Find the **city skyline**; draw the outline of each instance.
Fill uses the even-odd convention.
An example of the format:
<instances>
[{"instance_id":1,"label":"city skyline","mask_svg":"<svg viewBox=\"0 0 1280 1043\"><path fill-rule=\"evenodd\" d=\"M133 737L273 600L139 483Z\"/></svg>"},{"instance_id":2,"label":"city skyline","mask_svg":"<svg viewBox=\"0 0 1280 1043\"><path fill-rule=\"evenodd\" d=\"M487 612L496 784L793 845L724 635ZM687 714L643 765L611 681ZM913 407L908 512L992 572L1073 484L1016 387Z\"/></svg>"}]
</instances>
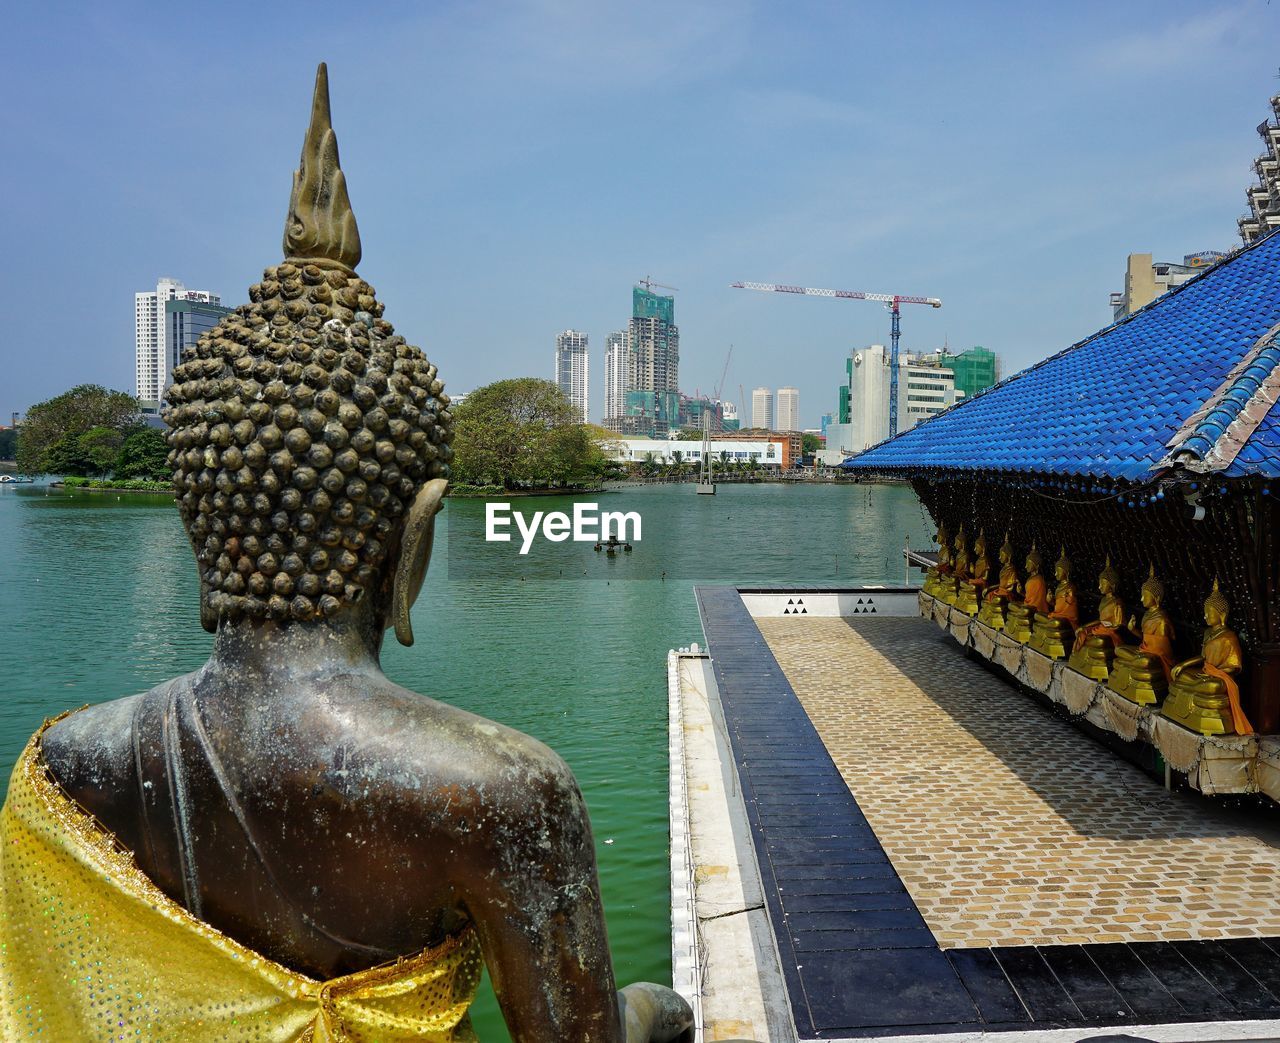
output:
<instances>
[{"instance_id":1,"label":"city skyline","mask_svg":"<svg viewBox=\"0 0 1280 1043\"><path fill-rule=\"evenodd\" d=\"M16 11L2 46L4 85L28 102L1 117L12 148L10 240L23 245L3 262L19 308L3 346L3 417L85 380L133 390L129 329L121 301L166 270L236 306L275 258L289 184L270 172L292 168L315 60L330 58L335 118L366 253L360 271L389 300L396 329L437 357L448 389L470 389L507 376L545 374L545 335L573 323L601 343L623 318L625 288L646 273L680 288L683 390L716 388L728 344L735 352L724 390L786 382L800 389L803 427L835 408L827 390L851 350L887 340L888 316L872 303L753 296L728 289L739 278L939 296L944 308L904 317L903 350L987 344L1012 373L1106 326L1119 267L1130 252L1166 259L1235 245L1275 81L1274 39L1280 12L1267 5L1178 3L1037 10L1007 4L919 5L893 48L865 28L902 17L890 6L809 4L790 10L711 4L697 8L511 2L484 13L446 2L426 11L369 11L361 30L378 63L344 61L343 31L321 3L301 34L285 11L228 4L224 19L253 18L256 29L230 49L200 50L176 82L160 59L172 42L163 23L71 4L55 28L39 11ZM1143 108L1143 134L1110 115L1124 100L1206 65L1225 70L1178 93L1177 104ZM131 146L132 118L161 96L168 110L202 113L199 147L190 148L179 120L156 124L151 150ZM666 148L638 154L629 149L637 90L660 116ZM620 168L551 163L584 137L633 158ZM50 341L40 329L56 286L70 279L77 291L57 301L68 325L90 335ZM603 57L618 74L587 95L567 70ZM592 366L589 415L603 416L604 366ZM939 189L936 155L963 156ZM83 157L93 154L98 173L86 194Z\"/></svg>"}]
</instances>

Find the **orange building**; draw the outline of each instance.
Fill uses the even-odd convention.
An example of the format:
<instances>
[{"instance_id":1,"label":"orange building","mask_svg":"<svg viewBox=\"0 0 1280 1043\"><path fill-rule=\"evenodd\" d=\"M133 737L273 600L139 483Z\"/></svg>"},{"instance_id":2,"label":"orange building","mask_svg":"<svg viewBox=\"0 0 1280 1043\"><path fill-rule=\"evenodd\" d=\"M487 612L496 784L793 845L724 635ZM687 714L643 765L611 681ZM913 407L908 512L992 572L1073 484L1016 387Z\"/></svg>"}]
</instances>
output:
<instances>
[{"instance_id":1,"label":"orange building","mask_svg":"<svg viewBox=\"0 0 1280 1043\"><path fill-rule=\"evenodd\" d=\"M727 440L749 442L775 442L782 444L781 470L789 470L799 465L803 450L803 436L801 432L792 431L784 432L771 431L763 428L748 428L742 430L711 434L711 440L716 441Z\"/></svg>"}]
</instances>

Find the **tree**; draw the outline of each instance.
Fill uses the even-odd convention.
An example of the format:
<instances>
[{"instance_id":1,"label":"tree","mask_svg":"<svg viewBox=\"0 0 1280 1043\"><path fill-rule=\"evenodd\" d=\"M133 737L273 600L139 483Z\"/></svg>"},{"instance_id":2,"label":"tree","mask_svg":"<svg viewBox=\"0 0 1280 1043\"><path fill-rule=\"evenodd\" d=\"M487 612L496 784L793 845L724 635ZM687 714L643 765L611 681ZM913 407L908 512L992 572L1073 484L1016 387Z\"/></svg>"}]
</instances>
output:
<instances>
[{"instance_id":1,"label":"tree","mask_svg":"<svg viewBox=\"0 0 1280 1043\"><path fill-rule=\"evenodd\" d=\"M65 473L45 459L47 451L68 436L76 437L95 428L108 428L123 434L139 426L142 420L139 402L133 396L96 385L80 385L52 399L34 405L27 411L18 443L18 466L23 473ZM68 459L67 446L62 446L59 459Z\"/></svg>"},{"instance_id":2,"label":"tree","mask_svg":"<svg viewBox=\"0 0 1280 1043\"><path fill-rule=\"evenodd\" d=\"M497 382L472 392L456 412L452 474L457 480L479 485L499 485L507 489L579 485L597 482L605 471L605 451L586 426L577 422L575 409L554 383L536 378L519 378Z\"/></svg>"},{"instance_id":3,"label":"tree","mask_svg":"<svg viewBox=\"0 0 1280 1043\"><path fill-rule=\"evenodd\" d=\"M96 426L78 436L78 443L85 456L92 464L92 472L96 475L102 477L113 471L119 456L125 437L122 432L106 426Z\"/></svg>"},{"instance_id":4,"label":"tree","mask_svg":"<svg viewBox=\"0 0 1280 1043\"><path fill-rule=\"evenodd\" d=\"M145 426L134 431L125 438L115 462L115 476L119 479L140 479L156 481L163 481L171 478L172 470L167 460L168 449L164 434L158 429L149 426Z\"/></svg>"},{"instance_id":5,"label":"tree","mask_svg":"<svg viewBox=\"0 0 1280 1043\"><path fill-rule=\"evenodd\" d=\"M46 449L37 470L41 473L47 473L68 476L85 477L95 473L95 465L82 444L80 434L67 434L60 438Z\"/></svg>"},{"instance_id":6,"label":"tree","mask_svg":"<svg viewBox=\"0 0 1280 1043\"><path fill-rule=\"evenodd\" d=\"M822 438L818 435L809 433L802 434L802 455L809 455L815 453L822 448L823 442Z\"/></svg>"},{"instance_id":7,"label":"tree","mask_svg":"<svg viewBox=\"0 0 1280 1043\"><path fill-rule=\"evenodd\" d=\"M17 430L14 428L7 428L0 431L0 460L14 460L17 449Z\"/></svg>"}]
</instances>

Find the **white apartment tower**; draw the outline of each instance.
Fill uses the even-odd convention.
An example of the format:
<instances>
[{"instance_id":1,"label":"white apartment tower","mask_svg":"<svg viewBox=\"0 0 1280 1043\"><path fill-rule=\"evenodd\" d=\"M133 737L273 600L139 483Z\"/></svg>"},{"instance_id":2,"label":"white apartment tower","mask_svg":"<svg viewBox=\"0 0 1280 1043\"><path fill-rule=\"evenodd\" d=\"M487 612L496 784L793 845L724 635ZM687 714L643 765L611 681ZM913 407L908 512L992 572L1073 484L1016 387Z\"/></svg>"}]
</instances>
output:
<instances>
[{"instance_id":1,"label":"white apartment tower","mask_svg":"<svg viewBox=\"0 0 1280 1043\"><path fill-rule=\"evenodd\" d=\"M167 335L166 304L171 301L182 301L216 306L220 306L220 296L209 292L189 290L181 282L171 278L160 278L154 291L135 294L135 372L137 397L146 404L157 405L172 380L172 372L180 360L181 342L170 343L171 338Z\"/></svg>"},{"instance_id":2,"label":"white apartment tower","mask_svg":"<svg viewBox=\"0 0 1280 1043\"><path fill-rule=\"evenodd\" d=\"M588 334L571 329L559 333L556 339L555 368L557 385L575 408L580 423L586 423L588 407Z\"/></svg>"},{"instance_id":3,"label":"white apartment tower","mask_svg":"<svg viewBox=\"0 0 1280 1043\"><path fill-rule=\"evenodd\" d=\"M630 381L628 373L629 359L629 330L621 330L606 335L605 370L605 392L604 415L605 427L610 426L610 421L617 421L625 415L625 396L630 387Z\"/></svg>"},{"instance_id":4,"label":"white apartment tower","mask_svg":"<svg viewBox=\"0 0 1280 1043\"><path fill-rule=\"evenodd\" d=\"M768 387L756 387L752 393L752 428L773 429L774 407L773 392Z\"/></svg>"},{"instance_id":5,"label":"white apartment tower","mask_svg":"<svg viewBox=\"0 0 1280 1043\"><path fill-rule=\"evenodd\" d=\"M777 390L776 397L776 406L775 429L779 431L800 431L799 404L799 394L798 389L791 387L782 387Z\"/></svg>"}]
</instances>

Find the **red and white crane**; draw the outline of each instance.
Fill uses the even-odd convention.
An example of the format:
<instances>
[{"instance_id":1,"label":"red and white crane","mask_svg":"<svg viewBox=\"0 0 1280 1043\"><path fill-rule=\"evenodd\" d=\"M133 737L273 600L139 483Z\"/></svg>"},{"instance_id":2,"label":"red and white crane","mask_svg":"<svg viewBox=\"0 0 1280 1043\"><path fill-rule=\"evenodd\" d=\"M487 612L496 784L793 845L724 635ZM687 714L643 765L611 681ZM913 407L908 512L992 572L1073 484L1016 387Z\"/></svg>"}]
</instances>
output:
<instances>
[{"instance_id":1,"label":"red and white crane","mask_svg":"<svg viewBox=\"0 0 1280 1043\"><path fill-rule=\"evenodd\" d=\"M888 305L892 314L891 331L889 410L889 436L894 437L897 432L898 404L898 369L900 326L900 304L922 304L937 308L943 306L939 298L890 294L882 294L857 291L805 287L790 285L749 282L736 282L730 285L734 288L846 299L879 301Z\"/></svg>"}]
</instances>

